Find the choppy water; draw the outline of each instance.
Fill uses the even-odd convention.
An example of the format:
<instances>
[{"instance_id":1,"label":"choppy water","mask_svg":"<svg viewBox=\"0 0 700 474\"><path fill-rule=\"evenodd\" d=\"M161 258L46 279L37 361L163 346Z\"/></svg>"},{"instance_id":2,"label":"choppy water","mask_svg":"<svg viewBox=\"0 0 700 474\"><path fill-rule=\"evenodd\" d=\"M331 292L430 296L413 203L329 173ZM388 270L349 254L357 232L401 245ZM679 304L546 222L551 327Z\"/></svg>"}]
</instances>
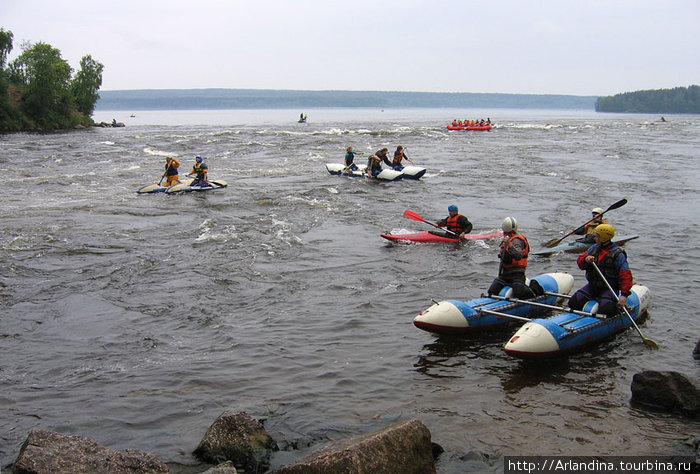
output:
<instances>
[{"instance_id":1,"label":"choppy water","mask_svg":"<svg viewBox=\"0 0 700 474\"><path fill-rule=\"evenodd\" d=\"M700 251L694 240L698 220L700 117L672 116L669 123L654 122L659 117L571 112L513 111L488 112L498 126L490 133L446 132L444 122L487 115L475 110L308 110L309 124L297 124L298 111L146 112L115 117L128 127L46 135L20 134L0 137L0 214L2 218L0 281L0 467L12 463L29 431L37 427L87 436L114 449L141 448L173 464L198 466L190 454L214 419L225 409L242 410L267 420L265 426L282 448L272 465L286 463L328 442L375 430L412 417L422 420L445 450L438 466L441 473L502 469L502 455L613 455L678 453L685 439L700 433L700 423L635 409L629 405L631 376L644 369L676 370L698 378L698 364L690 354L700 334L697 316ZM433 221L445 216L448 204L457 203L479 231L497 230L504 216L515 215L533 247L586 221L591 207L606 207L624 197L630 203L606 215L620 232L642 235L626 247L635 280L651 288L652 314L641 330L663 347L650 352L632 330L590 351L551 364L525 363L505 356L501 345L516 328L501 333L459 338L440 337L415 329L411 319L434 300L477 297L497 272L496 240L459 245L391 244L378 237L384 230L425 230L428 226L402 217L408 208ZM367 152L400 144L429 173L419 182L380 183L330 176L323 164L341 161L346 146ZM230 182L228 189L193 195L135 195L135 189L160 178L165 155L179 156L186 170L196 154L204 154L212 176ZM569 270L579 286L585 282L571 255L531 259L529 274ZM111 111L97 120L112 121Z\"/></svg>"}]
</instances>

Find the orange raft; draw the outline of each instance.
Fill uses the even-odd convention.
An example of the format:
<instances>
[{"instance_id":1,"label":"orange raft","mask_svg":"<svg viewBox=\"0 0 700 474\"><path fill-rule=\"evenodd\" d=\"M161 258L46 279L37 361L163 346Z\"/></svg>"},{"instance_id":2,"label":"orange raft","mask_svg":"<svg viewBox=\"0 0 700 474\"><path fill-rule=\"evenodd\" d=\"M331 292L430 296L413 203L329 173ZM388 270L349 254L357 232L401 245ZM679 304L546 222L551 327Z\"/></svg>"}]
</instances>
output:
<instances>
[{"instance_id":1,"label":"orange raft","mask_svg":"<svg viewBox=\"0 0 700 474\"><path fill-rule=\"evenodd\" d=\"M447 127L448 130L454 130L477 131L488 131L492 129L492 127L490 124L480 125L470 125L466 126L462 125L456 125L448 124Z\"/></svg>"}]
</instances>

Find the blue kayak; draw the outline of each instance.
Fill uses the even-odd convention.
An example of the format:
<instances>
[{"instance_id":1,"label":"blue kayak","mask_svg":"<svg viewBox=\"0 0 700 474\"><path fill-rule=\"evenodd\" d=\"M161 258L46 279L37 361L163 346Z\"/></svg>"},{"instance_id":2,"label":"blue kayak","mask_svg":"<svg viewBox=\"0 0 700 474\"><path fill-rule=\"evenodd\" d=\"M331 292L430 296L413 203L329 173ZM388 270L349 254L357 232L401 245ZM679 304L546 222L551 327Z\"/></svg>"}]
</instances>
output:
<instances>
[{"instance_id":1,"label":"blue kayak","mask_svg":"<svg viewBox=\"0 0 700 474\"><path fill-rule=\"evenodd\" d=\"M632 324L629 317L623 311L611 317L596 314L598 304L597 300L591 300L584 307L582 311L562 312L547 318L533 319L522 326L509 340L504 347L505 352L512 356L525 359L561 357L571 353L579 351L589 346L600 343L629 328ZM626 302L630 314L636 321L646 314L651 299L648 288L642 285L634 284L631 289L631 293Z\"/></svg>"}]
</instances>

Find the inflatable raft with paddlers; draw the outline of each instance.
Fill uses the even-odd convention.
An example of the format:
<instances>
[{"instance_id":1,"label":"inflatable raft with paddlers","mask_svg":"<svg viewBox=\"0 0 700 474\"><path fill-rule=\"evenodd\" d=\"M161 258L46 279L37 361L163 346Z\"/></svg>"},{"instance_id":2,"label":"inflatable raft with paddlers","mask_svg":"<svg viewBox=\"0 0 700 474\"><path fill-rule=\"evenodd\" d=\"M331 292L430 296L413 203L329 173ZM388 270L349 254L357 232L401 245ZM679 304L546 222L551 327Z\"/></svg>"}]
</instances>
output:
<instances>
[{"instance_id":1,"label":"inflatable raft with paddlers","mask_svg":"<svg viewBox=\"0 0 700 474\"><path fill-rule=\"evenodd\" d=\"M374 179L382 181L397 181L401 179L410 179L419 180L426 172L426 168L415 166L406 166L400 171L389 168L383 169ZM367 177L366 170L366 165L356 165L356 169L352 169L340 163L327 163L326 168L329 173L333 175L353 177Z\"/></svg>"},{"instance_id":2,"label":"inflatable raft with paddlers","mask_svg":"<svg viewBox=\"0 0 700 474\"><path fill-rule=\"evenodd\" d=\"M564 299L572 289L574 280L570 274L557 272L539 275L526 282L533 288L532 280L537 281L543 294L527 300L510 301L512 290L511 286L506 286L494 297L482 297L466 301L452 300L437 302L416 316L413 322L417 328L430 332L441 334L463 334L480 330L498 328L517 321L528 321L532 318L551 311L551 306L560 306Z\"/></svg>"}]
</instances>

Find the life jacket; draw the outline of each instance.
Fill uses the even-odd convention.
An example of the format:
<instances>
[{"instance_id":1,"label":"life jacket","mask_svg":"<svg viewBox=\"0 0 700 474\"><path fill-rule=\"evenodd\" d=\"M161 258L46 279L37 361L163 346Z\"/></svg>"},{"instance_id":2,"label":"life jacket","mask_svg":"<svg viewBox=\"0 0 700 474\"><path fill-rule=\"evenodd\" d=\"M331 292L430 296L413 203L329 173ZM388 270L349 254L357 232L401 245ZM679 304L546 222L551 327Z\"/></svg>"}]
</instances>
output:
<instances>
[{"instance_id":1,"label":"life jacket","mask_svg":"<svg viewBox=\"0 0 700 474\"><path fill-rule=\"evenodd\" d=\"M621 253L627 254L623 249L617 246L611 250L599 259L602 249L600 245L596 245L587 253L593 256L597 266L615 292L619 291L620 287L620 273L615 263L617 256ZM598 273L590 264L586 269L586 276L592 291L599 294L607 290L607 286Z\"/></svg>"},{"instance_id":2,"label":"life jacket","mask_svg":"<svg viewBox=\"0 0 700 474\"><path fill-rule=\"evenodd\" d=\"M402 151L400 154L394 154L392 164L394 166L400 166L403 158L404 156Z\"/></svg>"},{"instance_id":3,"label":"life jacket","mask_svg":"<svg viewBox=\"0 0 700 474\"><path fill-rule=\"evenodd\" d=\"M196 173L198 178L202 178L204 176L204 172L208 171L208 169L205 163L203 162L199 163L198 161L193 167L193 172Z\"/></svg>"},{"instance_id":4,"label":"life jacket","mask_svg":"<svg viewBox=\"0 0 700 474\"><path fill-rule=\"evenodd\" d=\"M607 224L608 222L604 220L601 221L603 222L595 223L591 222L586 224L584 228L584 233L585 235L594 234L595 229L598 225Z\"/></svg>"},{"instance_id":5,"label":"life jacket","mask_svg":"<svg viewBox=\"0 0 700 474\"><path fill-rule=\"evenodd\" d=\"M168 163L165 166L165 175L168 176L177 176L178 174L178 167L181 165L178 161L173 159Z\"/></svg>"},{"instance_id":6,"label":"life jacket","mask_svg":"<svg viewBox=\"0 0 700 474\"><path fill-rule=\"evenodd\" d=\"M511 236L504 236L504 237L500 245L500 253L502 264L502 268L506 269L515 268L526 268L527 266L528 257L530 248L527 240L522 234L515 234ZM512 242L516 238L520 239L524 242L523 255L521 258L517 259L510 254L509 250Z\"/></svg>"},{"instance_id":7,"label":"life jacket","mask_svg":"<svg viewBox=\"0 0 700 474\"><path fill-rule=\"evenodd\" d=\"M348 166L352 165L354 161L354 152L347 152L345 156L345 165Z\"/></svg>"},{"instance_id":8,"label":"life jacket","mask_svg":"<svg viewBox=\"0 0 700 474\"><path fill-rule=\"evenodd\" d=\"M458 219L463 216L460 214L456 214L455 216L451 216L447 217L446 222L446 228L450 231L456 234L461 234L465 230L458 223Z\"/></svg>"}]
</instances>

